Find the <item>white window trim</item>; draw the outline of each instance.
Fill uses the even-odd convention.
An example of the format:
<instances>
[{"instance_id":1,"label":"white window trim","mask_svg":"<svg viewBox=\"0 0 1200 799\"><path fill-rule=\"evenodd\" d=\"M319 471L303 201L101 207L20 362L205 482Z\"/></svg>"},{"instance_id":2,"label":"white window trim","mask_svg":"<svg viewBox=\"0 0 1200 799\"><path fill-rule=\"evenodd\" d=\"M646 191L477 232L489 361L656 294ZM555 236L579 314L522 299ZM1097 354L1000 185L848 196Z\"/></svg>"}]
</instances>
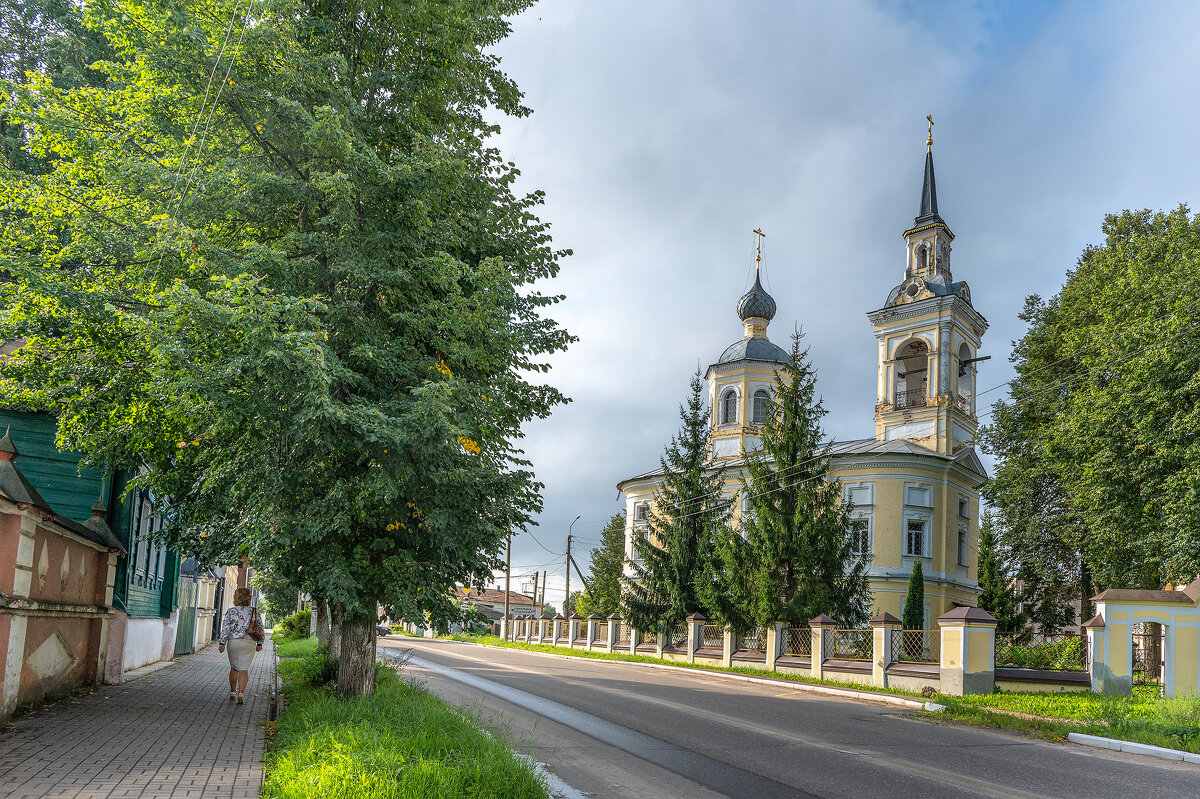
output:
<instances>
[{"instance_id":1,"label":"white window trim","mask_svg":"<svg viewBox=\"0 0 1200 799\"><path fill-rule=\"evenodd\" d=\"M852 523L856 521L865 520L867 523L867 538L865 551L861 553L863 560L870 562L873 558L874 548L874 517L873 508L860 509L856 508L851 514L850 518Z\"/></svg>"},{"instance_id":2,"label":"white window trim","mask_svg":"<svg viewBox=\"0 0 1200 799\"><path fill-rule=\"evenodd\" d=\"M933 522L931 510L906 507L903 514L901 530L902 539L900 548L905 558L915 558L919 557L924 560L932 560L932 532ZM909 552L907 547L908 535L908 525L910 521L920 521L924 523L924 529L921 555L915 555Z\"/></svg>"},{"instance_id":3,"label":"white window trim","mask_svg":"<svg viewBox=\"0 0 1200 799\"><path fill-rule=\"evenodd\" d=\"M905 506L931 510L934 506L934 486L929 483L906 482L904 485L904 495L903 497ZM929 500L928 504L918 504L913 501L918 493L927 493Z\"/></svg>"},{"instance_id":4,"label":"white window trim","mask_svg":"<svg viewBox=\"0 0 1200 799\"><path fill-rule=\"evenodd\" d=\"M716 417L717 427L721 429L734 428L740 426L740 419L742 408L742 400L740 388L737 384L730 384L719 387L717 396L718 400ZM735 397L735 409L734 420L730 422L723 421L724 413L725 399L731 392Z\"/></svg>"}]
</instances>

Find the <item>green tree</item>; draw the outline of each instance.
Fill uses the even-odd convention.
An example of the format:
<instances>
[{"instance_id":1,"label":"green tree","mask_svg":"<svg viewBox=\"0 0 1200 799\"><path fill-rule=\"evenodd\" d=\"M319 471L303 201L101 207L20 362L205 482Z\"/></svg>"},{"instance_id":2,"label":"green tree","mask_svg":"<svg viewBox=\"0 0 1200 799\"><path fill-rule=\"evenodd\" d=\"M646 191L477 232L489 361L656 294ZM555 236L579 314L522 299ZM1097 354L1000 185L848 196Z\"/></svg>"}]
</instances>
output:
<instances>
[{"instance_id":1,"label":"green tree","mask_svg":"<svg viewBox=\"0 0 1200 799\"><path fill-rule=\"evenodd\" d=\"M645 631L666 630L682 621L691 613L708 611L701 599L705 581L711 573L715 542L723 528L727 528L728 507L720 498L724 470L709 465L710 432L703 400L701 376L698 370L691 379L688 400L680 407L681 429L671 440L662 458L662 484L655 497L647 531L635 535L632 578L623 598L622 614L637 629Z\"/></svg>"},{"instance_id":2,"label":"green tree","mask_svg":"<svg viewBox=\"0 0 1200 799\"><path fill-rule=\"evenodd\" d=\"M981 432L986 448L997 456L998 468L987 495L998 512L997 529L1001 545L1019 557L1018 576L1041 594L1037 615L1064 618L1062 601L1054 602L1053 592L1072 585L1087 617L1095 587L1160 587L1165 581L1190 581L1200 568L1200 406L1200 347L1197 342L1200 296L1200 220L1183 206L1169 213L1127 212L1104 219L1105 243L1086 249L1058 295L1049 301L1030 296L1023 317L1030 327L1011 355L1018 376L1011 386L1011 399L994 405L994 422Z\"/></svg>"},{"instance_id":3,"label":"green tree","mask_svg":"<svg viewBox=\"0 0 1200 799\"><path fill-rule=\"evenodd\" d=\"M1008 571L1002 554L998 547L994 530L994 515L989 512L984 514L980 529L978 564L978 578L980 591L979 606L993 615L997 619L999 632L1014 632L1020 630L1024 623L1024 616L1019 612L1017 593L1014 586L1014 576Z\"/></svg>"},{"instance_id":4,"label":"green tree","mask_svg":"<svg viewBox=\"0 0 1200 799\"><path fill-rule=\"evenodd\" d=\"M911 573L902 615L902 625L904 629L918 630L925 629L924 587L923 568L920 560L915 560Z\"/></svg>"},{"instance_id":5,"label":"green tree","mask_svg":"<svg viewBox=\"0 0 1200 799\"><path fill-rule=\"evenodd\" d=\"M15 400L57 413L61 443L87 452L91 463L139 468L141 485L172 500L170 543L214 563L249 545L253 561L329 600L341 664L339 690L349 696L373 688L373 625L379 604L394 618L454 619L453 585L487 582L508 531L525 526L540 506L539 486L516 444L523 425L565 399L551 387L528 381L571 338L543 313L556 300L529 287L556 274L560 257L535 212L542 195L515 196L516 168L483 143L497 128L483 120L486 109L525 116L519 92L486 50L510 32L505 18L529 3L426 0L377 4L268 0L245 9L207 0L88 3L85 21L114 54L101 64L103 88L61 88L36 75L4 100L2 112L31 131L26 150L53 165L45 174L0 172L0 255L11 278L0 296L0 339L25 341L0 371Z\"/></svg>"},{"instance_id":6,"label":"green tree","mask_svg":"<svg viewBox=\"0 0 1200 799\"><path fill-rule=\"evenodd\" d=\"M625 558L625 513L621 512L613 515L601 534L601 545L592 551L589 572L589 584L581 595L577 606L579 614L586 616L596 614L606 617L616 612L620 606L621 588Z\"/></svg>"},{"instance_id":7,"label":"green tree","mask_svg":"<svg viewBox=\"0 0 1200 799\"><path fill-rule=\"evenodd\" d=\"M720 565L709 585L716 587L710 600L720 620L732 624L739 632L753 624L765 627L777 621L803 625L818 614L827 613L849 627L866 623L869 592L864 561L854 554L848 533L850 508L842 501L842 482L829 478L829 445L823 439L821 420L826 412L817 394L815 370L801 346L802 332L795 331L788 361L775 372L774 412L767 415L761 431L762 449L747 455L744 488L749 501L738 530L721 536Z\"/></svg>"}]
</instances>

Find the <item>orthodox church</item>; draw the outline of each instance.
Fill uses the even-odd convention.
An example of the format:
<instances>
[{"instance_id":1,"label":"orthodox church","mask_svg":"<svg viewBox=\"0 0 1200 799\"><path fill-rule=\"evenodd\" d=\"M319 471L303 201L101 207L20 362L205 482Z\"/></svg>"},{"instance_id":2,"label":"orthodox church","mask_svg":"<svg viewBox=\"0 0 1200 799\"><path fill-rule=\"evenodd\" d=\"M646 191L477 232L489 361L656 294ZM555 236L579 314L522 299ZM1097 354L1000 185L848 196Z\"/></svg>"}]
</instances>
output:
<instances>
[{"instance_id":1,"label":"orthodox church","mask_svg":"<svg viewBox=\"0 0 1200 799\"><path fill-rule=\"evenodd\" d=\"M872 615L882 611L901 617L913 564L920 562L925 576L925 624L957 606L976 606L979 592L977 579L979 492L987 474L971 443L977 424L975 391L977 354L988 321L974 308L967 282L954 280L951 270L951 245L955 236L938 212L930 132L919 213L903 236L906 245L903 278L888 294L881 308L866 313L877 341L878 355L874 438L832 443L829 477L842 481L844 498L852 502L851 547L867 561ZM790 355L768 338L767 329L778 309L775 301L763 287L756 271L755 283L736 305L745 335L725 349L705 373L711 419L711 462L725 467L724 497L730 504L734 527L749 504L742 487L744 455L761 447L760 429L772 401L775 371ZM646 529L663 471L657 470L617 483L627 502L626 555L631 560L637 556L632 541Z\"/></svg>"}]
</instances>

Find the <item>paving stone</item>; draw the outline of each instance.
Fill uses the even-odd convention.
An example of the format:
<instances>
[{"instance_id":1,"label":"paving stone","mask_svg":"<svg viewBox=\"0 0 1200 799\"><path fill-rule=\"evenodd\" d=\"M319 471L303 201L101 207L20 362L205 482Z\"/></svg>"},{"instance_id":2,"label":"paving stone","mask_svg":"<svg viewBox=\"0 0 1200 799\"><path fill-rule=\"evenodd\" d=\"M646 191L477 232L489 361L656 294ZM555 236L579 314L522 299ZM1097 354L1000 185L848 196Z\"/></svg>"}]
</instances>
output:
<instances>
[{"instance_id":1,"label":"paving stone","mask_svg":"<svg viewBox=\"0 0 1200 799\"><path fill-rule=\"evenodd\" d=\"M197 797L224 799L256 799L263 777L264 731L272 678L270 641L253 662L243 706L228 701L228 660L215 646L179 659L174 666L156 670L120 686L100 686L93 694L61 700L44 711L18 719L0 738L0 799L191 799Z\"/></svg>"}]
</instances>

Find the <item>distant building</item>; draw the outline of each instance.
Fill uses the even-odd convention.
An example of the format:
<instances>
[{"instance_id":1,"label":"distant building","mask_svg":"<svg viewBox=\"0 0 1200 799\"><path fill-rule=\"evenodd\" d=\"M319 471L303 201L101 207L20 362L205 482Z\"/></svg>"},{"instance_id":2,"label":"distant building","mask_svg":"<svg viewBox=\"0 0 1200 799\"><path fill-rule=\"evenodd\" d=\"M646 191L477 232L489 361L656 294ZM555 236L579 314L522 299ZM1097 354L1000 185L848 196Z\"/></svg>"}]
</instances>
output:
<instances>
[{"instance_id":1,"label":"distant building","mask_svg":"<svg viewBox=\"0 0 1200 799\"><path fill-rule=\"evenodd\" d=\"M882 611L901 617L910 573L918 561L924 570L926 623L957 606L976 604L979 591L977 577L979 490L987 474L971 443L976 429L976 357L988 323L974 307L967 283L953 280L950 267L952 232L939 215L930 140L919 212L912 226L902 234L906 244L902 281L890 290L882 307L867 314L877 343L878 367L873 438L833 443L830 477L842 480L845 499L853 502L853 523L847 533L860 557L868 562L872 614ZM790 356L767 337L767 329L778 308L756 274L755 283L737 305L745 336L728 347L706 371L711 418L711 462L727 469L723 497L730 504L735 527L750 504L742 489L744 454L761 448L760 429L773 400L775 370ZM618 482L627 502L626 557L635 558L634 539L645 534L662 478L661 469Z\"/></svg>"}]
</instances>

